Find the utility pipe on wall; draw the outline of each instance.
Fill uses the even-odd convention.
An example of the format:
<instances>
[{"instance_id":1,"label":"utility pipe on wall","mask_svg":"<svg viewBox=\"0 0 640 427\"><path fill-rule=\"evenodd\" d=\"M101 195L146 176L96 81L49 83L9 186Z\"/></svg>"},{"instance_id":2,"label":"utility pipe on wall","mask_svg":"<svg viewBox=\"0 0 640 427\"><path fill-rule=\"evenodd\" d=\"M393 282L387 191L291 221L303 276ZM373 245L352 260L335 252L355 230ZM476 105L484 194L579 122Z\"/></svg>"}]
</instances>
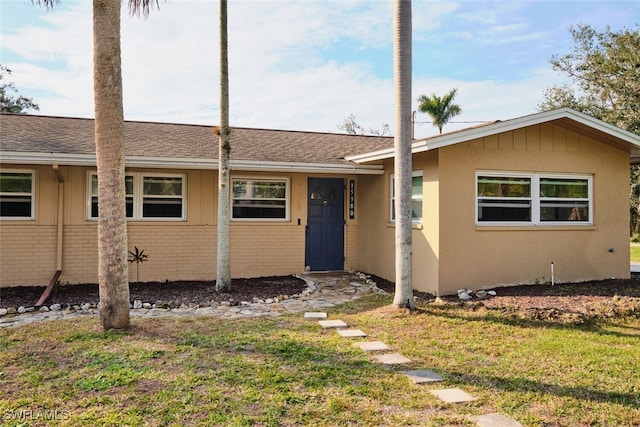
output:
<instances>
[{"instance_id":1,"label":"utility pipe on wall","mask_svg":"<svg viewBox=\"0 0 640 427\"><path fill-rule=\"evenodd\" d=\"M64 180L61 172L58 165L54 163L53 167L58 183L58 197L57 230L57 245L56 268L57 272L62 270L63 240L64 202Z\"/></svg>"},{"instance_id":2,"label":"utility pipe on wall","mask_svg":"<svg viewBox=\"0 0 640 427\"><path fill-rule=\"evenodd\" d=\"M57 231L56 271L41 296L36 303L37 306L43 305L48 299L62 272L63 241L64 205L64 181L63 176L57 164L53 164L52 167L58 182Z\"/></svg>"}]
</instances>

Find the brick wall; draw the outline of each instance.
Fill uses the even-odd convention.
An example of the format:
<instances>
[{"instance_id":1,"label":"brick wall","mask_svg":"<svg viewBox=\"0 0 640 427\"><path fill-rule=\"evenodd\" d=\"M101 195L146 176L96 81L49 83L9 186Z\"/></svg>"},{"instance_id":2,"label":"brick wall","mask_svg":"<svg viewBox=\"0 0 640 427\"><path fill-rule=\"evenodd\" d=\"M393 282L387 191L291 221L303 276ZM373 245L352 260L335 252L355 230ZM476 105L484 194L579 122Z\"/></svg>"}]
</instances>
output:
<instances>
[{"instance_id":1,"label":"brick wall","mask_svg":"<svg viewBox=\"0 0 640 427\"><path fill-rule=\"evenodd\" d=\"M231 277L249 277L279 275L301 273L304 268L305 246L305 230L304 226L285 224L271 224L267 223L255 224L233 223L231 227Z\"/></svg>"},{"instance_id":2,"label":"brick wall","mask_svg":"<svg viewBox=\"0 0 640 427\"><path fill-rule=\"evenodd\" d=\"M26 225L18 224L10 224L6 221L0 231L0 239L3 249L0 253L0 282L5 286L30 285L47 285L56 270L56 230L57 226L39 226L31 224Z\"/></svg>"}]
</instances>

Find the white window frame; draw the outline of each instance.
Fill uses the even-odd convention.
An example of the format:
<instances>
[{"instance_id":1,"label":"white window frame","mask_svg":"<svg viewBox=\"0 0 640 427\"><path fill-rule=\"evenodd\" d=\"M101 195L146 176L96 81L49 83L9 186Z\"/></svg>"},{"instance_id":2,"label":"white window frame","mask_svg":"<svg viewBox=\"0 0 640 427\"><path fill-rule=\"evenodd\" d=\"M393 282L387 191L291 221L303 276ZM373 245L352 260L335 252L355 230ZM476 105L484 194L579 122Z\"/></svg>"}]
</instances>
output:
<instances>
[{"instance_id":1,"label":"white window frame","mask_svg":"<svg viewBox=\"0 0 640 427\"><path fill-rule=\"evenodd\" d=\"M133 216L127 217L127 221L156 221L167 222L186 221L187 209L186 203L187 181L186 174L149 172L126 172L125 177L133 177ZM181 217L147 217L143 216L143 210L145 195L143 194L144 186L144 177L177 178L182 178L182 188L181 195L173 197L181 200ZM95 195L92 192L92 181L94 176L97 176L97 171L88 171L87 186L86 219L92 221L97 221L98 217L92 217L92 199Z\"/></svg>"},{"instance_id":2,"label":"white window frame","mask_svg":"<svg viewBox=\"0 0 640 427\"><path fill-rule=\"evenodd\" d=\"M395 174L390 174L390 191L389 218L391 223L395 223L394 210L395 197L395 193L394 180ZM412 223L418 224L422 223L424 215L424 179L422 179L422 187L423 191L421 196L420 201L422 205L422 217L418 218L412 218ZM416 170L412 172L412 182L414 177L419 177L423 178L423 170ZM412 203L414 198L412 193Z\"/></svg>"},{"instance_id":3,"label":"white window frame","mask_svg":"<svg viewBox=\"0 0 640 427\"><path fill-rule=\"evenodd\" d=\"M29 196L31 199L31 211L29 216L16 217L10 216L5 216L7 217L0 216L0 220L4 221L27 220L35 220L35 206L36 202L35 193L36 171L33 169L2 169L0 172L3 173L8 173L31 174L31 189L30 193L20 193L12 192L0 193L0 195L5 196Z\"/></svg>"},{"instance_id":4,"label":"white window frame","mask_svg":"<svg viewBox=\"0 0 640 427\"><path fill-rule=\"evenodd\" d=\"M582 174L534 172L530 173L497 171L476 171L475 178L475 225L480 226L566 226L589 226L593 225L594 202L593 191L593 176ZM521 178L530 178L531 186L531 221L478 221L479 208L478 181L480 176L508 177ZM541 221L541 202L549 199L540 196L540 183L541 179L579 179L586 180L588 185L588 199L566 199L558 198L559 201L575 200L588 203L588 209L589 219L581 221Z\"/></svg>"},{"instance_id":5,"label":"white window frame","mask_svg":"<svg viewBox=\"0 0 640 427\"><path fill-rule=\"evenodd\" d=\"M286 222L290 221L291 187L291 179L287 177L277 177L271 176L267 177L257 176L231 176L230 194L229 192L230 200L230 220L236 222ZM233 215L233 206L234 202L233 189L235 181L244 181L242 180L259 181L265 181L285 183L285 218L235 218Z\"/></svg>"}]
</instances>

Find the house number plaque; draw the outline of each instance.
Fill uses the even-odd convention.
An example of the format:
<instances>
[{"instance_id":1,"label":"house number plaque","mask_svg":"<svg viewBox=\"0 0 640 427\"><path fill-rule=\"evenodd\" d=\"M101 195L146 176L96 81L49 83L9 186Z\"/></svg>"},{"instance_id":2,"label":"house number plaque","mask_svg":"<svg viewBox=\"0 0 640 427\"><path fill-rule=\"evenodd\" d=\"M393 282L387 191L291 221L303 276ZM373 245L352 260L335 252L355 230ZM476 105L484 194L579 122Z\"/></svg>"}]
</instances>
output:
<instances>
[{"instance_id":1,"label":"house number plaque","mask_svg":"<svg viewBox=\"0 0 640 427\"><path fill-rule=\"evenodd\" d=\"M354 219L355 217L355 180L349 180L349 219Z\"/></svg>"}]
</instances>

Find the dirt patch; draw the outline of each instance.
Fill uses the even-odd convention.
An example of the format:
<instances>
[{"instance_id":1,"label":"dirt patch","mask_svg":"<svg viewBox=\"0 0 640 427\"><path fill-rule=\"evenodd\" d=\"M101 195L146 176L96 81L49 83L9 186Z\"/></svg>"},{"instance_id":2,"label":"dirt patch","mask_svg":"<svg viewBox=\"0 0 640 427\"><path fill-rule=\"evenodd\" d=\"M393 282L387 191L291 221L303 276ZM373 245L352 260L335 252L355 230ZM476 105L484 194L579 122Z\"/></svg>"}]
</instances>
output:
<instances>
[{"instance_id":1,"label":"dirt patch","mask_svg":"<svg viewBox=\"0 0 640 427\"><path fill-rule=\"evenodd\" d=\"M254 298L262 300L285 295L289 296L301 293L306 287L306 283L301 279L291 276L278 276L247 279L233 279L230 292L220 293L215 291L215 281L186 281L164 282L149 282L130 285L130 298L131 302L138 300L165 307L178 307L183 304L188 306L203 305L209 305L213 302L234 301L246 301L253 302ZM61 285L53 292L46 305L59 304L64 306L86 304L97 304L99 300L98 284ZM33 306L38 300L45 288L41 287L14 287L0 289L0 308Z\"/></svg>"},{"instance_id":2,"label":"dirt patch","mask_svg":"<svg viewBox=\"0 0 640 427\"><path fill-rule=\"evenodd\" d=\"M635 276L630 279L615 279L574 283L511 286L495 288L496 296L480 300L472 293L473 298L466 304L473 308L481 306L491 310L497 310L503 314L530 320L547 320L578 324L588 322L598 318L612 318L633 315L640 316L640 278ZM447 296L442 299L447 303L460 303L458 296Z\"/></svg>"}]
</instances>

